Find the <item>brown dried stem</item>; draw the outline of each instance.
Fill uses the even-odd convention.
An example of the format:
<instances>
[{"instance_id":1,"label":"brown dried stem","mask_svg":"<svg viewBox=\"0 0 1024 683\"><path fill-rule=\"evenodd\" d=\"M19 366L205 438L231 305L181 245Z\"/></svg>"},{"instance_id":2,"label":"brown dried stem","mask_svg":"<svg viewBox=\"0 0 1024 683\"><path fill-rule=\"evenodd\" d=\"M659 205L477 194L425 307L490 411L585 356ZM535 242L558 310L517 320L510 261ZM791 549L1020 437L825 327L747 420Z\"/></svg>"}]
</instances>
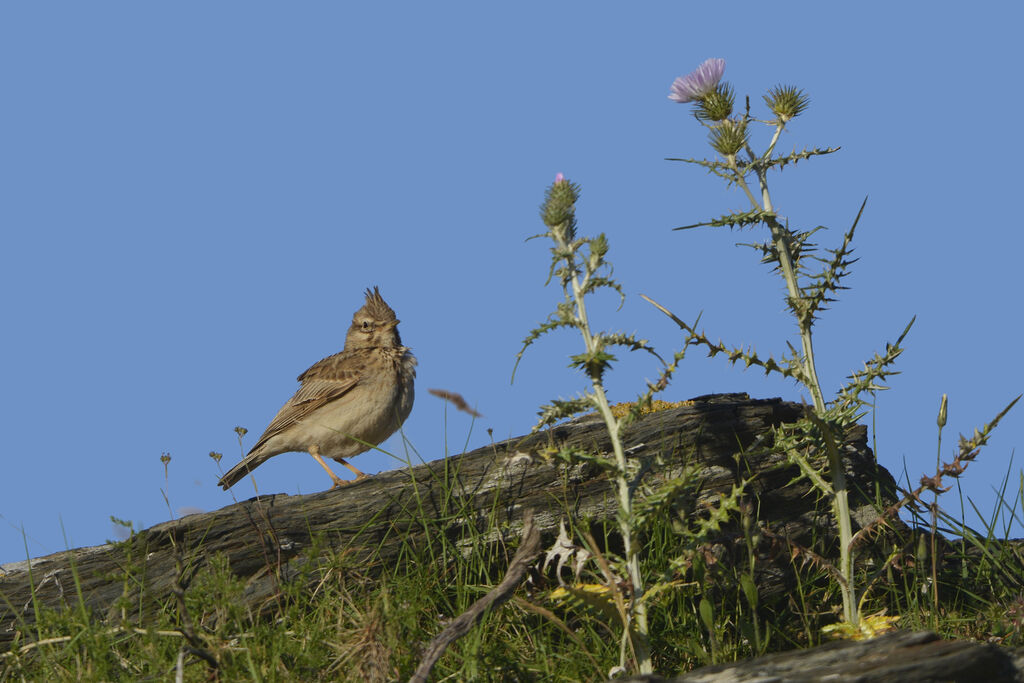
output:
<instances>
[{"instance_id":1,"label":"brown dried stem","mask_svg":"<svg viewBox=\"0 0 1024 683\"><path fill-rule=\"evenodd\" d=\"M484 596L475 602L462 614L450 622L431 642L426 649L420 664L408 683L426 683L432 669L449 645L466 634L487 610L508 600L526 575L528 568L536 559L540 552L540 531L534 526L532 510L524 511L522 540L502 581Z\"/></svg>"}]
</instances>

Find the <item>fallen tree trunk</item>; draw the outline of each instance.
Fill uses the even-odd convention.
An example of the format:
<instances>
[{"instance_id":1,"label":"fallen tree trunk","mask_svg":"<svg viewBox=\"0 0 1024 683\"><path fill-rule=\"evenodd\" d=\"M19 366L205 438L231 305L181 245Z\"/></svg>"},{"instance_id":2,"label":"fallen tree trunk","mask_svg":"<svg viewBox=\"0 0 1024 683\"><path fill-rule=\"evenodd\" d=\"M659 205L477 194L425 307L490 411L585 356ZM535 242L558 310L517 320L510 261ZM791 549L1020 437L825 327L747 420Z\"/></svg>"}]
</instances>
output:
<instances>
[{"instance_id":1,"label":"fallen tree trunk","mask_svg":"<svg viewBox=\"0 0 1024 683\"><path fill-rule=\"evenodd\" d=\"M46 608L79 607L75 576L86 608L110 619L121 616L117 603L125 594L137 608L156 610L218 553L225 556L233 573L247 580L244 603L257 611L272 603L282 580L295 575L316 542L334 550L355 553L367 570L400 562L403 547L428 542L421 519L445 520L445 532L458 539L468 525L491 530L495 542L520 536L522 508L535 510L534 523L548 544L565 516L597 522L613 520L616 507L609 482L598 466L584 462L569 466L543 456L552 448L576 447L591 453L609 453L610 443L603 422L591 415L533 434L416 467L381 473L343 488L305 496L263 495L208 513L192 515L143 530L124 543L77 549L0 567L0 650L6 650L19 630L25 636L36 619L33 602ZM778 535L801 540L832 526L826 507L818 505L806 482L790 485L796 468L780 466L782 455L735 456L779 424L798 420L804 407L777 399L753 400L744 394L710 395L645 416L627 428L623 443L631 457L660 455L669 465L647 475L653 485L688 462L701 466L702 490L696 504L715 498L741 479L754 478L748 490L759 497L760 518ZM878 466L866 442L866 430L860 426L849 433L843 446L855 522L863 525L877 518L876 497L884 506L895 501L895 484L889 472ZM764 579L776 584L760 588L765 594L785 590L778 573L767 572Z\"/></svg>"},{"instance_id":2,"label":"fallen tree trunk","mask_svg":"<svg viewBox=\"0 0 1024 683\"><path fill-rule=\"evenodd\" d=\"M733 663L703 667L673 679L652 675L617 679L615 683L736 683L760 681L786 681L792 683L827 681L838 683L888 683L894 681L909 683L939 682L988 683L1018 683L1024 680L1024 650L1012 650L991 644L959 640L944 640L934 633L923 632L896 632L873 639L861 641L838 641L815 648L777 653Z\"/></svg>"}]
</instances>

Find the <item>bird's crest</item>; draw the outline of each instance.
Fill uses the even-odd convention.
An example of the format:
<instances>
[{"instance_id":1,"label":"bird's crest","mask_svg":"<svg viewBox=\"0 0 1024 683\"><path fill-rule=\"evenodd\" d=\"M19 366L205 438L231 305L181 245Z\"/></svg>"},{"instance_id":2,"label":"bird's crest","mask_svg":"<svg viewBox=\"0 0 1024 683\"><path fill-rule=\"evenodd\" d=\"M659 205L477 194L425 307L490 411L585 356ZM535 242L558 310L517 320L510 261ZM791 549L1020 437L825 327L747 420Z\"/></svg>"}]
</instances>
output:
<instances>
[{"instance_id":1,"label":"bird's crest","mask_svg":"<svg viewBox=\"0 0 1024 683\"><path fill-rule=\"evenodd\" d=\"M392 308L386 303L380 294L378 287L374 287L372 291L367 289L365 293L366 297L366 302L362 309L356 313L357 317L362 312L376 320L385 322L397 319L396 315Z\"/></svg>"}]
</instances>

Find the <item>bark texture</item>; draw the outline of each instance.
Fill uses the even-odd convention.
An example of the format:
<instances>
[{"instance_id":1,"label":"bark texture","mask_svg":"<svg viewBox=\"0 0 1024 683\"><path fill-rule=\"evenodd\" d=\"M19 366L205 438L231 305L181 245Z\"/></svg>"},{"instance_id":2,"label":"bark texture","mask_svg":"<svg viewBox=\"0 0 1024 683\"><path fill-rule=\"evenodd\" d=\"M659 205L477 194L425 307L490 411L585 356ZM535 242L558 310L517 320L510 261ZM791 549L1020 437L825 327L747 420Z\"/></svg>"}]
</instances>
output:
<instances>
[{"instance_id":1,"label":"bark texture","mask_svg":"<svg viewBox=\"0 0 1024 683\"><path fill-rule=\"evenodd\" d=\"M888 683L893 682L916 683L935 682L956 683L1018 683L1024 680L1024 651L1007 649L985 643L941 639L937 634L926 632L896 632L866 641L839 641L815 648L777 653L730 664L704 667L675 678L665 678L655 675L616 679L614 683L733 683L779 681L802 683L825 681L832 683Z\"/></svg>"}]
</instances>

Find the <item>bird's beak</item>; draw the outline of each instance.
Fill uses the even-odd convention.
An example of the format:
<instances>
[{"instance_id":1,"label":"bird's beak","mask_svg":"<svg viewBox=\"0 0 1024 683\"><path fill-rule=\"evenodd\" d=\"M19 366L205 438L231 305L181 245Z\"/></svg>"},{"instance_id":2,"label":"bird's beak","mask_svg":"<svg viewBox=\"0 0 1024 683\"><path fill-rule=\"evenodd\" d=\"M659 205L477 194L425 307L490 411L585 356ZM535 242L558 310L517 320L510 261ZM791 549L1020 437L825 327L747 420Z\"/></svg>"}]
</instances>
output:
<instances>
[{"instance_id":1,"label":"bird's beak","mask_svg":"<svg viewBox=\"0 0 1024 683\"><path fill-rule=\"evenodd\" d=\"M392 329L396 327L400 322L400 320L395 319L397 320L391 321L389 322L384 325L385 329Z\"/></svg>"}]
</instances>

